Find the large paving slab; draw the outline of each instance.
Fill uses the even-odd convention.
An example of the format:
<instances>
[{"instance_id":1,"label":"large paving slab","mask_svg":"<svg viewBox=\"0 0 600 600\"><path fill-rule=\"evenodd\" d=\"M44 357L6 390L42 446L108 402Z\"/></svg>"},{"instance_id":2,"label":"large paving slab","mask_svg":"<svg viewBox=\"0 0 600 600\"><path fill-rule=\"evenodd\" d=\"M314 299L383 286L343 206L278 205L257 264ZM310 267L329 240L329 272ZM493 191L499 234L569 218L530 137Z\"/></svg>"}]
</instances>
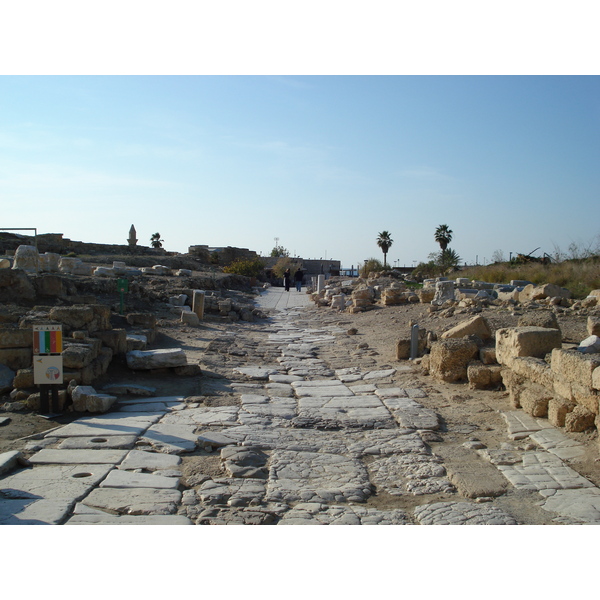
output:
<instances>
[{"instance_id":1,"label":"large paving slab","mask_svg":"<svg viewBox=\"0 0 600 600\"><path fill-rule=\"evenodd\" d=\"M62 523L66 520L73 505L73 501L68 499L46 500L48 499L15 499L11 500L5 499L0 499L0 525L57 525Z\"/></svg>"},{"instance_id":2,"label":"large paving slab","mask_svg":"<svg viewBox=\"0 0 600 600\"><path fill-rule=\"evenodd\" d=\"M38 466L31 469L26 469L4 478L0 481L0 498L25 499L50 499L54 500L61 499L74 501L81 499L113 469L112 465L83 464L79 465L59 466Z\"/></svg>"},{"instance_id":3,"label":"large paving slab","mask_svg":"<svg viewBox=\"0 0 600 600\"><path fill-rule=\"evenodd\" d=\"M157 513L145 514L143 512L131 514L117 515L77 503L73 516L64 524L69 525L189 525L193 523L187 517L178 515Z\"/></svg>"},{"instance_id":4,"label":"large paving slab","mask_svg":"<svg viewBox=\"0 0 600 600\"><path fill-rule=\"evenodd\" d=\"M89 450L108 449L132 449L138 437L134 435L127 435L123 436L119 435L111 436L80 436L63 438L57 449L85 449Z\"/></svg>"},{"instance_id":5,"label":"large paving slab","mask_svg":"<svg viewBox=\"0 0 600 600\"><path fill-rule=\"evenodd\" d=\"M115 465L121 463L127 454L127 450L98 450L76 449L42 449L29 459L32 464L108 464Z\"/></svg>"},{"instance_id":6,"label":"large paving slab","mask_svg":"<svg viewBox=\"0 0 600 600\"><path fill-rule=\"evenodd\" d=\"M577 524L600 524L600 490L595 487L591 488L562 490L544 490L540 491L541 495L546 498L545 502L541 505L544 510L555 512L562 518L562 522Z\"/></svg>"},{"instance_id":7,"label":"large paving slab","mask_svg":"<svg viewBox=\"0 0 600 600\"><path fill-rule=\"evenodd\" d=\"M160 423L151 426L140 438L140 441L149 444L159 451L171 454L176 454L195 451L198 440L198 435L194 433L196 427L185 425L175 425Z\"/></svg>"},{"instance_id":8,"label":"large paving slab","mask_svg":"<svg viewBox=\"0 0 600 600\"><path fill-rule=\"evenodd\" d=\"M169 477L152 473L142 473L116 469L109 473L105 479L100 484L100 488L119 488L123 489L140 488L167 489L177 489L179 485L179 479L175 477Z\"/></svg>"},{"instance_id":9,"label":"large paving slab","mask_svg":"<svg viewBox=\"0 0 600 600\"><path fill-rule=\"evenodd\" d=\"M149 452L141 450L131 450L117 468L124 470L158 471L168 469L176 469L181 464L182 460L178 455L167 454L154 452Z\"/></svg>"},{"instance_id":10,"label":"large paving slab","mask_svg":"<svg viewBox=\"0 0 600 600\"><path fill-rule=\"evenodd\" d=\"M148 487L132 488L105 488L101 487L93 490L81 501L84 505L118 514L149 515L166 515L175 513L182 496L181 492L175 489L152 488Z\"/></svg>"}]
</instances>

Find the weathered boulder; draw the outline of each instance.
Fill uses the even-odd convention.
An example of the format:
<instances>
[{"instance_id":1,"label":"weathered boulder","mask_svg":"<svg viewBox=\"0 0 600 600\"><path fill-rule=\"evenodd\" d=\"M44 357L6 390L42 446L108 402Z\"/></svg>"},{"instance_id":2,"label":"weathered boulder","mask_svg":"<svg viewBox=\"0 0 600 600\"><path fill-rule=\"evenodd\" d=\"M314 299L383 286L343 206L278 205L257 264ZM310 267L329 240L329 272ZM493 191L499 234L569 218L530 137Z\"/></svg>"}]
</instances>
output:
<instances>
[{"instance_id":1,"label":"weathered boulder","mask_svg":"<svg viewBox=\"0 0 600 600\"><path fill-rule=\"evenodd\" d=\"M40 265L40 270L45 272L52 273L56 273L59 271L59 267L60 255L55 253L46 252L46 253L39 255Z\"/></svg>"},{"instance_id":2,"label":"weathered boulder","mask_svg":"<svg viewBox=\"0 0 600 600\"><path fill-rule=\"evenodd\" d=\"M515 328L503 328L496 331L496 354L498 362L503 365L510 366L513 359L517 357L530 356L542 358L556 348L561 348L562 344L561 332L556 329L550 329L539 327L519 327Z\"/></svg>"},{"instance_id":3,"label":"weathered boulder","mask_svg":"<svg viewBox=\"0 0 600 600\"><path fill-rule=\"evenodd\" d=\"M474 335L484 341L490 339L492 336L492 330L486 318L480 315L478 315L468 320L460 323L445 332L441 336L442 339L458 338L462 338L470 335Z\"/></svg>"},{"instance_id":4,"label":"weathered boulder","mask_svg":"<svg viewBox=\"0 0 600 600\"><path fill-rule=\"evenodd\" d=\"M460 339L453 338L434 342L431 347L429 366L430 374L436 379L447 382L453 382L467 379L467 369L468 363L475 359L478 353L478 347L476 343L468 339Z\"/></svg>"},{"instance_id":5,"label":"weathered boulder","mask_svg":"<svg viewBox=\"0 0 600 600\"><path fill-rule=\"evenodd\" d=\"M61 257L59 261L59 271L62 273L72 274L74 266L82 262L81 259L76 258L72 257Z\"/></svg>"},{"instance_id":6,"label":"weathered boulder","mask_svg":"<svg viewBox=\"0 0 600 600\"><path fill-rule=\"evenodd\" d=\"M39 272L40 262L39 252L35 246L21 245L16 250L14 260L13 269L21 269L26 272L36 273Z\"/></svg>"},{"instance_id":7,"label":"weathered boulder","mask_svg":"<svg viewBox=\"0 0 600 600\"><path fill-rule=\"evenodd\" d=\"M126 354L127 365L130 369L137 370L146 370L164 368L177 367L182 366L187 364L187 358L185 352L180 348L175 349L161 349L141 351L131 351Z\"/></svg>"},{"instance_id":8,"label":"weathered boulder","mask_svg":"<svg viewBox=\"0 0 600 600\"><path fill-rule=\"evenodd\" d=\"M455 300L456 298L455 294L454 281L438 281L435 286L435 292L434 297L431 303L438 306L443 304L448 300Z\"/></svg>"},{"instance_id":9,"label":"weathered boulder","mask_svg":"<svg viewBox=\"0 0 600 600\"><path fill-rule=\"evenodd\" d=\"M64 325L68 331L75 329L85 329L87 324L88 324L94 319L94 311L92 306L87 305L85 306L66 306L54 307L50 310L49 317L50 320L55 321Z\"/></svg>"},{"instance_id":10,"label":"weathered boulder","mask_svg":"<svg viewBox=\"0 0 600 600\"><path fill-rule=\"evenodd\" d=\"M565 419L565 431L570 432L582 432L594 426L595 414L578 404L572 411L566 414Z\"/></svg>"},{"instance_id":11,"label":"weathered boulder","mask_svg":"<svg viewBox=\"0 0 600 600\"><path fill-rule=\"evenodd\" d=\"M181 323L191 326L195 327L200 325L200 320L197 314L193 312L182 311L181 316Z\"/></svg>"},{"instance_id":12,"label":"weathered boulder","mask_svg":"<svg viewBox=\"0 0 600 600\"><path fill-rule=\"evenodd\" d=\"M26 369L32 365L33 350L30 346L29 348L0 348L0 363L5 365L14 371L21 369Z\"/></svg>"},{"instance_id":13,"label":"weathered boulder","mask_svg":"<svg viewBox=\"0 0 600 600\"><path fill-rule=\"evenodd\" d=\"M34 379L33 368L18 369L13 381L13 387L16 389L26 389L34 387Z\"/></svg>"},{"instance_id":14,"label":"weathered boulder","mask_svg":"<svg viewBox=\"0 0 600 600\"><path fill-rule=\"evenodd\" d=\"M109 330L97 331L93 335L100 340L104 345L112 350L115 355L125 354L128 350L127 345L127 333L125 329L113 329Z\"/></svg>"},{"instance_id":15,"label":"weathered boulder","mask_svg":"<svg viewBox=\"0 0 600 600\"><path fill-rule=\"evenodd\" d=\"M576 403L564 399L559 396L553 396L548 403L548 413L547 417L549 422L556 427L564 427L566 415L576 407Z\"/></svg>"},{"instance_id":16,"label":"weathered boulder","mask_svg":"<svg viewBox=\"0 0 600 600\"><path fill-rule=\"evenodd\" d=\"M151 313L129 313L126 317L127 323L133 326L155 329L157 320L155 315Z\"/></svg>"},{"instance_id":17,"label":"weathered boulder","mask_svg":"<svg viewBox=\"0 0 600 600\"><path fill-rule=\"evenodd\" d=\"M600 354L600 338L596 335L591 335L580 343L577 349L579 352L588 354L593 353Z\"/></svg>"},{"instance_id":18,"label":"weathered boulder","mask_svg":"<svg viewBox=\"0 0 600 600\"><path fill-rule=\"evenodd\" d=\"M404 337L399 338L396 343L396 360L407 360L410 358L411 350L411 334L409 333ZM428 330L420 328L418 332L418 347L417 352L418 356L422 356L426 350Z\"/></svg>"},{"instance_id":19,"label":"weathered boulder","mask_svg":"<svg viewBox=\"0 0 600 600\"><path fill-rule=\"evenodd\" d=\"M99 393L91 386L77 386L72 391L73 409L78 412L107 412L116 401L118 397Z\"/></svg>"}]
</instances>

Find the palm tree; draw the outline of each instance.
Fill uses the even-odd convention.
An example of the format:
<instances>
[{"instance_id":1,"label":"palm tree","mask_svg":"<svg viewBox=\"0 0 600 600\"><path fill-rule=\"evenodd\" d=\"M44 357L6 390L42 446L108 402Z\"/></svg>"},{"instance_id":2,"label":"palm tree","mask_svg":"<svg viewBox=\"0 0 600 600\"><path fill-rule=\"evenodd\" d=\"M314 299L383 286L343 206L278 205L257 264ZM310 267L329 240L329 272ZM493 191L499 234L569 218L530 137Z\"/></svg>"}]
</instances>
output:
<instances>
[{"instance_id":1,"label":"palm tree","mask_svg":"<svg viewBox=\"0 0 600 600\"><path fill-rule=\"evenodd\" d=\"M386 257L387 253L393 242L388 231L383 231L378 234L377 244L382 250L384 257L384 269L386 266Z\"/></svg>"},{"instance_id":2,"label":"palm tree","mask_svg":"<svg viewBox=\"0 0 600 600\"><path fill-rule=\"evenodd\" d=\"M162 246L162 242L165 241L161 239L160 234L159 232L155 233L151 236L151 244L153 248L161 248Z\"/></svg>"},{"instance_id":3,"label":"palm tree","mask_svg":"<svg viewBox=\"0 0 600 600\"><path fill-rule=\"evenodd\" d=\"M446 225L444 224L437 227L435 231L435 241L440 245L442 252L447 248L452 239L452 230Z\"/></svg>"}]
</instances>

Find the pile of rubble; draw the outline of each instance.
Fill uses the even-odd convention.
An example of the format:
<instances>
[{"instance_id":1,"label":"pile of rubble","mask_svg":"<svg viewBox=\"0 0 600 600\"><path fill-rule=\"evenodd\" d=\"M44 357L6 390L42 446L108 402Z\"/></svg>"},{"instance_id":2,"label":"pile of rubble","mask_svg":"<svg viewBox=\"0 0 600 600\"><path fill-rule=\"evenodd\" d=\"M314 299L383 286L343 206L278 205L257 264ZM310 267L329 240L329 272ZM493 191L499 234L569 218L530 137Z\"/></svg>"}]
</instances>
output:
<instances>
[{"instance_id":1,"label":"pile of rubble","mask_svg":"<svg viewBox=\"0 0 600 600\"><path fill-rule=\"evenodd\" d=\"M415 290L396 280L380 279L332 282L311 294L317 305L351 313L362 312L376 307L414 303L428 303L428 313L448 317L463 311L475 315L440 334L421 328L411 322L411 334L396 340L396 356L398 360L416 359L425 373L444 383L467 383L471 389L507 389L514 408L521 408L533 417L546 417L553 425L562 427L571 432L580 432L600 425L599 409L600 389L600 313L600 290L595 290L584 300L573 300L569 291L551 284L537 286L525 281L513 281L508 285L496 284L460 279L453 281L442 278L425 281L423 288ZM567 311L587 318L587 332L589 337L576 344L564 342L556 314ZM482 308L532 308L520 316L517 327L503 327L494 331L487 319L481 315Z\"/></svg>"},{"instance_id":2,"label":"pile of rubble","mask_svg":"<svg viewBox=\"0 0 600 600\"><path fill-rule=\"evenodd\" d=\"M33 325L61 325L63 345L62 358L64 389L59 389L57 410L107 412L116 400L116 396L96 392L92 385L102 379L114 360L134 371L150 371L167 369L175 375L192 376L200 374L200 366L188 363L185 352L179 348L148 349L156 342L160 314L185 326L199 327L205 311L233 320L249 321L264 318L264 314L250 303L236 300L236 292L216 290L207 292L186 287L195 281L190 270L184 269L173 270L161 265L133 269L116 260L111 268L94 267L78 259L51 253L39 254L35 246L19 246L13 258L2 259L0 267L0 353L0 405L3 398L2 411L40 410L41 399L34 382ZM129 286L128 311L123 315L123 302L116 302L116 277L126 278ZM164 276L165 283L158 286L155 279L139 277L148 274L175 277L189 277L179 283ZM135 306L144 306L144 310L136 310Z\"/></svg>"}]
</instances>

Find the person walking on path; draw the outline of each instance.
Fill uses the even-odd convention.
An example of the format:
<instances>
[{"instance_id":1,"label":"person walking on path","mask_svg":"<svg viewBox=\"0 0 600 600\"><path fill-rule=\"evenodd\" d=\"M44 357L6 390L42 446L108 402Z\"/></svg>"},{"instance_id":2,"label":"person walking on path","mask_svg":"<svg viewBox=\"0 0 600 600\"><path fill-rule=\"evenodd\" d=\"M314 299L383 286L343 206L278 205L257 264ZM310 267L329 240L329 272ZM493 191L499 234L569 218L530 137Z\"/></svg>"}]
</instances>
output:
<instances>
[{"instance_id":1,"label":"person walking on path","mask_svg":"<svg viewBox=\"0 0 600 600\"><path fill-rule=\"evenodd\" d=\"M302 269L298 268L298 269L295 273L294 280L295 278L296 290L301 293L301 289L303 280L303 273Z\"/></svg>"},{"instance_id":2,"label":"person walking on path","mask_svg":"<svg viewBox=\"0 0 600 600\"><path fill-rule=\"evenodd\" d=\"M283 278L284 280L285 291L289 293L290 287L290 285L291 273L289 268L285 270Z\"/></svg>"}]
</instances>

